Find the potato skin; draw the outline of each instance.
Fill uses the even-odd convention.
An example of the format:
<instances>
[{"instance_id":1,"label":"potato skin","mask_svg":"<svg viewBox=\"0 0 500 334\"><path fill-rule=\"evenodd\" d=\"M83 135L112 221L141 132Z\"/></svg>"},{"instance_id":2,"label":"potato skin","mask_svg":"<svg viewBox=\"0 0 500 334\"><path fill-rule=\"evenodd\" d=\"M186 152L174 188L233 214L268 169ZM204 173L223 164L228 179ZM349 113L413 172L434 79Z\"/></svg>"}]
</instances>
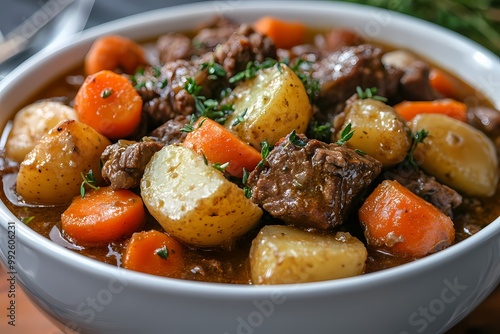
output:
<instances>
[{"instance_id":1,"label":"potato skin","mask_svg":"<svg viewBox=\"0 0 500 334\"><path fill-rule=\"evenodd\" d=\"M57 205L69 203L73 197L79 194L82 180L81 173L86 174L91 168L98 183L102 182L99 165L99 159L101 154L110 143L108 139L98 133L90 127L76 120L67 120L61 122L49 131L26 156L21 164L17 179L16 190L23 200L30 203L50 205Z\"/></svg>"},{"instance_id":2,"label":"potato skin","mask_svg":"<svg viewBox=\"0 0 500 334\"><path fill-rule=\"evenodd\" d=\"M234 89L228 102L233 104L234 112L227 120L224 125L249 144L260 151L260 143L266 140L272 145L293 130L299 133L305 133L312 115L312 110L307 93L302 82L293 71L293 70L284 64L280 64L280 69L275 66L259 71L255 77L241 83ZM244 114L243 121L235 124L236 119Z\"/></svg>"},{"instance_id":3,"label":"potato skin","mask_svg":"<svg viewBox=\"0 0 500 334\"><path fill-rule=\"evenodd\" d=\"M416 132L423 129L430 133L423 143L418 145L415 155L416 160L427 173L434 176L443 183L454 189L472 196L492 196L495 192L499 178L498 160L495 147L492 141L482 132L465 123L441 114L422 114L417 116L411 121L412 130Z\"/></svg>"},{"instance_id":4,"label":"potato skin","mask_svg":"<svg viewBox=\"0 0 500 334\"><path fill-rule=\"evenodd\" d=\"M230 242L252 229L262 216L262 210L245 197L243 190L225 178L221 172L206 164L202 156L190 149L182 146L170 145L163 148L154 155L145 170L140 186L143 200L150 213L161 225L167 233L191 246L204 247L220 246Z\"/></svg>"},{"instance_id":5,"label":"potato skin","mask_svg":"<svg viewBox=\"0 0 500 334\"><path fill-rule=\"evenodd\" d=\"M345 231L330 235L312 233L289 226L273 225L267 225L262 228L258 235L252 242L250 253L250 259L251 277L253 284L290 284L328 280L355 276L363 273L367 256L367 250L363 243Z\"/></svg>"},{"instance_id":6,"label":"potato skin","mask_svg":"<svg viewBox=\"0 0 500 334\"><path fill-rule=\"evenodd\" d=\"M372 99L366 99L362 100L356 100L346 106L345 113L345 120L342 128L350 123L354 132L353 136L346 144L347 148L358 149L381 162L384 167L389 167L397 164L404 160L411 145L411 137L409 128L406 123L396 112L393 108L380 101ZM340 131L338 131L336 140L340 139Z\"/></svg>"},{"instance_id":7,"label":"potato skin","mask_svg":"<svg viewBox=\"0 0 500 334\"><path fill-rule=\"evenodd\" d=\"M41 101L28 105L17 112L13 122L12 128L6 144L6 153L7 157L19 163L23 161L27 153L32 150L40 138L61 121L71 119L78 120L76 111L72 108L59 102L51 101Z\"/></svg>"}]
</instances>

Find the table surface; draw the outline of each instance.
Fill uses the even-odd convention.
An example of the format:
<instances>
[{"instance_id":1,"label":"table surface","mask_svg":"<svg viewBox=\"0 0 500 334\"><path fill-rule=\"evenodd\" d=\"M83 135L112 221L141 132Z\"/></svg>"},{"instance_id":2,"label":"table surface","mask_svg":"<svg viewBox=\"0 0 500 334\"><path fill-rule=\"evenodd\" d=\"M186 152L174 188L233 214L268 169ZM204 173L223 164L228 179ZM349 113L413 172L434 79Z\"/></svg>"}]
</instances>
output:
<instances>
[{"instance_id":1,"label":"table surface","mask_svg":"<svg viewBox=\"0 0 500 334\"><path fill-rule=\"evenodd\" d=\"M115 1L97 0L83 0L95 2L87 24L86 28L135 13L141 12L162 7L192 2L197 2L200 0L168 0L164 1L152 0L122 0L118 6ZM448 334L487 334L500 333L500 286L493 293L466 318L451 330ZM0 333L8 334L12 333L55 334L62 333L28 298L21 290L17 295L17 323L16 327L9 326L4 317L0 322ZM1 7L9 9L0 12L0 31L5 34L26 19L43 4L51 0L40 1L30 0L0 0ZM0 308L6 305L8 286L7 275L4 268L0 266Z\"/></svg>"}]
</instances>

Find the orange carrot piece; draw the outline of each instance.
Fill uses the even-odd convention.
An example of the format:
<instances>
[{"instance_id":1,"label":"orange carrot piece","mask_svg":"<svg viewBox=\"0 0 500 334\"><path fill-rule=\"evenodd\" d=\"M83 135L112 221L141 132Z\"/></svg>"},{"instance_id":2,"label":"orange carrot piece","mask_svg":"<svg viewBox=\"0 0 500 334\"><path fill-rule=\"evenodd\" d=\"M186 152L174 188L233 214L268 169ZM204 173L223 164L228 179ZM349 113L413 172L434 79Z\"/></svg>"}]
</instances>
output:
<instances>
[{"instance_id":1,"label":"orange carrot piece","mask_svg":"<svg viewBox=\"0 0 500 334\"><path fill-rule=\"evenodd\" d=\"M181 273L184 263L184 245L172 237L164 233L154 230L144 231L133 234L123 254L122 261L122 267L137 271L161 276L176 277Z\"/></svg>"},{"instance_id":2,"label":"orange carrot piece","mask_svg":"<svg viewBox=\"0 0 500 334\"><path fill-rule=\"evenodd\" d=\"M275 43L276 47L281 48L288 49L303 43L306 31L306 26L300 22L285 21L271 16L266 16L261 18L254 23L254 27L256 31L267 36Z\"/></svg>"},{"instance_id":3,"label":"orange carrot piece","mask_svg":"<svg viewBox=\"0 0 500 334\"><path fill-rule=\"evenodd\" d=\"M243 175L243 167L249 172L252 171L261 160L261 154L256 150L237 136L221 125L211 119L205 118L200 118L194 125L195 130L189 133L184 140L184 146L192 149L201 154L204 154L208 161L212 163L228 163L226 170L230 175L241 178Z\"/></svg>"},{"instance_id":4,"label":"orange carrot piece","mask_svg":"<svg viewBox=\"0 0 500 334\"><path fill-rule=\"evenodd\" d=\"M62 228L68 236L72 238L78 245L94 245L103 244L129 236L142 227L145 222L146 217L142 199L132 191L123 189L114 190L109 187L102 187L97 190L91 190L86 193L84 197L79 196L74 198L71 204L61 216Z\"/></svg>"},{"instance_id":5,"label":"orange carrot piece","mask_svg":"<svg viewBox=\"0 0 500 334\"><path fill-rule=\"evenodd\" d=\"M467 117L467 107L464 103L451 99L440 99L442 100L428 101L404 101L394 106L395 111L399 114L407 121L411 121L417 114L434 113L443 114L466 123Z\"/></svg>"},{"instance_id":6,"label":"orange carrot piece","mask_svg":"<svg viewBox=\"0 0 500 334\"><path fill-rule=\"evenodd\" d=\"M365 201L359 211L359 220L364 229L368 244L373 247L384 250L396 255L419 257L436 252L451 245L455 236L454 226L452 220L431 204L416 195L396 181L384 180Z\"/></svg>"},{"instance_id":7,"label":"orange carrot piece","mask_svg":"<svg viewBox=\"0 0 500 334\"><path fill-rule=\"evenodd\" d=\"M92 45L84 60L85 73L88 75L94 74L103 70L120 71L129 74L134 74L139 67L147 64L145 53L139 44L125 37L117 35L109 35L96 40Z\"/></svg>"},{"instance_id":8,"label":"orange carrot piece","mask_svg":"<svg viewBox=\"0 0 500 334\"><path fill-rule=\"evenodd\" d=\"M456 98L458 94L458 83L449 75L443 71L437 68L432 68L429 74L430 83L433 88L444 96L448 98Z\"/></svg>"},{"instance_id":9,"label":"orange carrot piece","mask_svg":"<svg viewBox=\"0 0 500 334\"><path fill-rule=\"evenodd\" d=\"M133 133L139 125L141 120L142 106L142 99L127 78L111 71L105 70L92 75L88 76L76 95L74 106L78 114L80 121L92 127L97 131L108 138L113 140L127 137Z\"/></svg>"}]
</instances>

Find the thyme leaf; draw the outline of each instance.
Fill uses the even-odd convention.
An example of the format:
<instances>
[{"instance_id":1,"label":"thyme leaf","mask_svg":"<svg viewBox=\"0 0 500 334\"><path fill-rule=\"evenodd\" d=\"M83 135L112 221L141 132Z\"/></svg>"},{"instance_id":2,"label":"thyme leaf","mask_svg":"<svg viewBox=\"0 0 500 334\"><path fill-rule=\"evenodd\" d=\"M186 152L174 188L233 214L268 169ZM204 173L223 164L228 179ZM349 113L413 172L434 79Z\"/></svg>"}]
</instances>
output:
<instances>
[{"instance_id":1,"label":"thyme leaf","mask_svg":"<svg viewBox=\"0 0 500 334\"><path fill-rule=\"evenodd\" d=\"M81 173L80 173L83 180L80 187L80 193L81 197L84 197L86 192L86 186L90 187L90 188L95 190L99 190L100 188L97 184L95 177L95 176L92 170L89 170L85 176L82 171Z\"/></svg>"},{"instance_id":2,"label":"thyme leaf","mask_svg":"<svg viewBox=\"0 0 500 334\"><path fill-rule=\"evenodd\" d=\"M354 130L352 130L352 126L351 123L348 123L341 132L341 137L336 143L341 146L351 139L354 133Z\"/></svg>"},{"instance_id":3,"label":"thyme leaf","mask_svg":"<svg viewBox=\"0 0 500 334\"><path fill-rule=\"evenodd\" d=\"M270 152L272 149L272 147L266 139L266 140L260 143L261 147L261 152L262 160L258 163L257 168L262 167L267 160L267 156L268 157Z\"/></svg>"},{"instance_id":4,"label":"thyme leaf","mask_svg":"<svg viewBox=\"0 0 500 334\"><path fill-rule=\"evenodd\" d=\"M410 130L411 142L411 144L410 149L405 159L405 161L411 165L411 166L417 170L418 170L419 166L414 157L414 154L417 148L419 143L423 143L426 138L428 137L429 133L429 132L424 129L422 129L414 133L414 132Z\"/></svg>"},{"instance_id":5,"label":"thyme leaf","mask_svg":"<svg viewBox=\"0 0 500 334\"><path fill-rule=\"evenodd\" d=\"M357 86L356 89L357 94L360 99L367 99L369 98L383 102L387 102L387 98L377 95L376 94L378 91L377 87L367 88L364 90L359 86Z\"/></svg>"}]
</instances>

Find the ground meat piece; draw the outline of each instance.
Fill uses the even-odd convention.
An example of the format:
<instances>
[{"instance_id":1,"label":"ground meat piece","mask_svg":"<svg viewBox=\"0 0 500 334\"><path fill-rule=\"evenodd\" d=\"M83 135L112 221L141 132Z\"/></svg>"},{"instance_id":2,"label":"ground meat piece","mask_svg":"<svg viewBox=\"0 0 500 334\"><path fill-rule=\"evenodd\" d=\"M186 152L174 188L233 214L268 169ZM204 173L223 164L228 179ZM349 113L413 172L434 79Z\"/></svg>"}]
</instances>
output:
<instances>
[{"instance_id":1,"label":"ground meat piece","mask_svg":"<svg viewBox=\"0 0 500 334\"><path fill-rule=\"evenodd\" d=\"M216 48L213 55L215 61L223 66L227 73L227 77L231 77L240 71L244 70L249 61L255 61L262 62L267 58L276 58L276 48L271 39L264 35L258 33L249 25L244 24L239 28L235 34L231 35L227 41Z\"/></svg>"},{"instance_id":2,"label":"ground meat piece","mask_svg":"<svg viewBox=\"0 0 500 334\"><path fill-rule=\"evenodd\" d=\"M109 182L113 189L129 189L139 186L145 167L155 153L161 149L163 145L154 141L145 141L139 142L120 140L116 143L108 146L104 151L101 156L103 167L101 172L104 179Z\"/></svg>"},{"instance_id":3,"label":"ground meat piece","mask_svg":"<svg viewBox=\"0 0 500 334\"><path fill-rule=\"evenodd\" d=\"M313 78L319 81L320 87L320 91L316 103L327 120L331 120L335 114L343 110L345 102L349 97L356 93L356 87L359 86L364 89L374 87L378 89L378 95L388 97L395 95L397 93L400 79L402 75L401 71L389 66L385 67L381 60L382 54L382 49L367 44L356 46L344 47L313 64Z\"/></svg>"},{"instance_id":4,"label":"ground meat piece","mask_svg":"<svg viewBox=\"0 0 500 334\"><path fill-rule=\"evenodd\" d=\"M160 62L164 64L168 62L173 61L180 59L188 60L192 57L193 53L193 49L191 39L187 36L181 33L169 33L159 37L156 44L156 48L158 49Z\"/></svg>"},{"instance_id":5,"label":"ground meat piece","mask_svg":"<svg viewBox=\"0 0 500 334\"><path fill-rule=\"evenodd\" d=\"M187 133L180 131L184 126L190 122L190 118L183 115L180 115L168 121L156 129L152 133L151 131L151 136L156 138L158 142L159 142L165 145L168 145L176 143L182 143Z\"/></svg>"},{"instance_id":6,"label":"ground meat piece","mask_svg":"<svg viewBox=\"0 0 500 334\"><path fill-rule=\"evenodd\" d=\"M261 206L274 217L282 220L288 224L308 228L314 228L322 230L330 230L334 227L343 223L352 206L364 192L381 171L382 166L380 162L368 156L361 155L352 150L336 144L329 144L313 139L309 140L303 135L298 135L298 141L304 143L299 146L290 142L290 136L279 142L270 153L263 166L256 169L250 174L247 184L251 187L252 200Z\"/></svg>"},{"instance_id":7,"label":"ground meat piece","mask_svg":"<svg viewBox=\"0 0 500 334\"><path fill-rule=\"evenodd\" d=\"M389 170L384 172L383 176L387 179L396 180L415 194L437 207L441 211L448 216L453 217L453 209L457 208L462 202L462 196L451 188L438 182L435 178L426 174L421 170L416 170L407 164L403 163Z\"/></svg>"}]
</instances>

